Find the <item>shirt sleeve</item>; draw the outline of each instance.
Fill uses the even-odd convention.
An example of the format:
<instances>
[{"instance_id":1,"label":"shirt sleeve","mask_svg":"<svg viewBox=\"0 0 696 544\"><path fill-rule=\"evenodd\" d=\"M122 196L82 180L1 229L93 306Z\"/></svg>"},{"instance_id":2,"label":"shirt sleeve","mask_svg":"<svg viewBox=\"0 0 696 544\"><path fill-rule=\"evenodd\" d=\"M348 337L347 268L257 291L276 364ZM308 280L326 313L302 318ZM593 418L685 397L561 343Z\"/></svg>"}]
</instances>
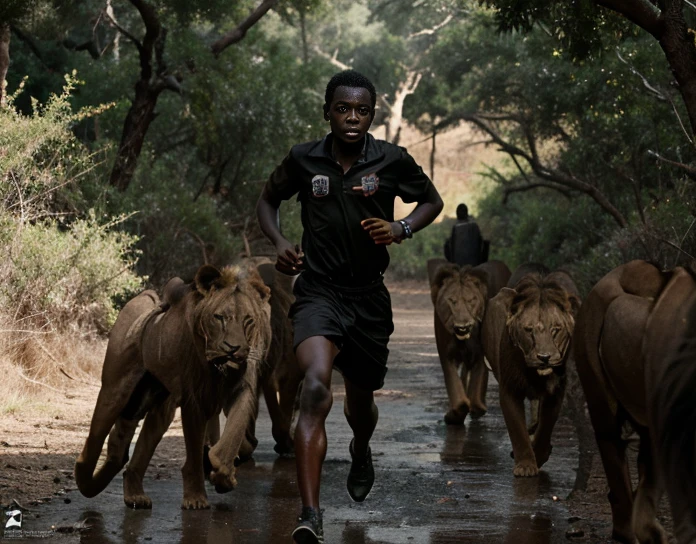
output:
<instances>
[{"instance_id":1,"label":"shirt sleeve","mask_svg":"<svg viewBox=\"0 0 696 544\"><path fill-rule=\"evenodd\" d=\"M275 169L270 176L266 184L266 188L270 196L275 199L282 200L288 200L300 190L300 186L296 162L292 156L292 150Z\"/></svg>"},{"instance_id":2,"label":"shirt sleeve","mask_svg":"<svg viewBox=\"0 0 696 544\"><path fill-rule=\"evenodd\" d=\"M398 168L397 179L398 179L397 194L405 203L420 202L428 200L428 195L432 192L436 192L435 188L428 176L424 173L421 167L406 150L402 148L402 156L398 164Z\"/></svg>"}]
</instances>

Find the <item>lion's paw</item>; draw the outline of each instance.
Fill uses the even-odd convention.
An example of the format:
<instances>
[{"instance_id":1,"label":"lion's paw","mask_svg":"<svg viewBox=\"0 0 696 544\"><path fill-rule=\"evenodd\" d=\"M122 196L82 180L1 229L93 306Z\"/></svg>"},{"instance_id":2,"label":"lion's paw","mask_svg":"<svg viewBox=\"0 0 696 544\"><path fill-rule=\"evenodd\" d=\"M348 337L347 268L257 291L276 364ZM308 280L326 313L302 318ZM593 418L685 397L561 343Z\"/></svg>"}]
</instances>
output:
<instances>
[{"instance_id":1,"label":"lion's paw","mask_svg":"<svg viewBox=\"0 0 696 544\"><path fill-rule=\"evenodd\" d=\"M475 404L472 404L470 413L472 418L477 419L483 416L487 413L487 406L484 404L473 403Z\"/></svg>"},{"instance_id":2,"label":"lion's paw","mask_svg":"<svg viewBox=\"0 0 696 544\"><path fill-rule=\"evenodd\" d=\"M218 470L210 471L209 480L214 486L217 493L225 493L234 489L237 485L237 481L234 474L224 467L222 467Z\"/></svg>"},{"instance_id":3,"label":"lion's paw","mask_svg":"<svg viewBox=\"0 0 696 544\"><path fill-rule=\"evenodd\" d=\"M444 419L445 423L449 425L461 425L464 421L468 411L459 409L457 410L451 409L445 414Z\"/></svg>"},{"instance_id":4,"label":"lion's paw","mask_svg":"<svg viewBox=\"0 0 696 544\"><path fill-rule=\"evenodd\" d=\"M535 462L533 461L522 461L515 464L513 471L514 477L531 477L538 476L539 470Z\"/></svg>"},{"instance_id":5,"label":"lion's paw","mask_svg":"<svg viewBox=\"0 0 696 544\"><path fill-rule=\"evenodd\" d=\"M552 451L552 446L550 445L546 448L534 448L535 456L537 462L537 466L540 467L544 465L548 460Z\"/></svg>"},{"instance_id":6,"label":"lion's paw","mask_svg":"<svg viewBox=\"0 0 696 544\"><path fill-rule=\"evenodd\" d=\"M636 540L633 531L629 528L618 528L615 526L612 531L612 539L617 541L623 544L634 544Z\"/></svg>"},{"instance_id":7,"label":"lion's paw","mask_svg":"<svg viewBox=\"0 0 696 544\"><path fill-rule=\"evenodd\" d=\"M657 520L652 520L651 522L643 524L641 527L636 527L635 532L638 542L642 542L658 544L667 544L669 540L664 530Z\"/></svg>"},{"instance_id":8,"label":"lion's paw","mask_svg":"<svg viewBox=\"0 0 696 544\"><path fill-rule=\"evenodd\" d=\"M294 443L292 439L286 440L277 441L274 447L274 451L281 456L286 455L292 455L294 452Z\"/></svg>"},{"instance_id":9,"label":"lion's paw","mask_svg":"<svg viewBox=\"0 0 696 544\"><path fill-rule=\"evenodd\" d=\"M148 495L144 494L128 495L124 495L124 502L127 507L134 509L152 509L152 502Z\"/></svg>"},{"instance_id":10,"label":"lion's paw","mask_svg":"<svg viewBox=\"0 0 696 544\"><path fill-rule=\"evenodd\" d=\"M182 502L182 507L180 508L190 510L209 509L210 507L205 494L198 494L185 497Z\"/></svg>"}]
</instances>

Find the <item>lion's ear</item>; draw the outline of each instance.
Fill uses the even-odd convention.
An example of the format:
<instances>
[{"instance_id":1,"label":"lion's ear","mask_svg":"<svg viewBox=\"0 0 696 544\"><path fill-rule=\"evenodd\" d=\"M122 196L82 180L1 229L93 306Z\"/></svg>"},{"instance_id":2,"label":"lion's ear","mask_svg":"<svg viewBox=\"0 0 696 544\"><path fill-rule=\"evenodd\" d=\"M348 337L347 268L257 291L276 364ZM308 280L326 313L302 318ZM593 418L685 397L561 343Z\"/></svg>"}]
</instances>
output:
<instances>
[{"instance_id":1,"label":"lion's ear","mask_svg":"<svg viewBox=\"0 0 696 544\"><path fill-rule=\"evenodd\" d=\"M566 293L566 297L568 305L568 309L572 314L572 315L576 317L581 305L581 298L576 295L572 293Z\"/></svg>"},{"instance_id":2,"label":"lion's ear","mask_svg":"<svg viewBox=\"0 0 696 544\"><path fill-rule=\"evenodd\" d=\"M449 278L459 275L459 267L455 264L447 264L437 268L431 282L431 297L434 305L436 303L438 294L445 281Z\"/></svg>"},{"instance_id":3,"label":"lion's ear","mask_svg":"<svg viewBox=\"0 0 696 544\"><path fill-rule=\"evenodd\" d=\"M262 263L256 267L258 272L262 279L264 284L272 289L274 287L275 275L275 265L272 263Z\"/></svg>"},{"instance_id":4,"label":"lion's ear","mask_svg":"<svg viewBox=\"0 0 696 544\"><path fill-rule=\"evenodd\" d=\"M514 299L518 294L516 290L508 287L503 287L498 293L495 297L496 302L504 307L506 312L506 323L512 318L514 314L512 310L512 304Z\"/></svg>"},{"instance_id":5,"label":"lion's ear","mask_svg":"<svg viewBox=\"0 0 696 544\"><path fill-rule=\"evenodd\" d=\"M213 266L209 265L203 265L198 270L194 280L197 290L203 295L207 294L216 282L221 276L221 272Z\"/></svg>"},{"instance_id":6,"label":"lion's ear","mask_svg":"<svg viewBox=\"0 0 696 544\"><path fill-rule=\"evenodd\" d=\"M267 285L260 278L257 280L252 280L251 284L259 294L262 302L266 302L270 298L271 294L271 288Z\"/></svg>"},{"instance_id":7,"label":"lion's ear","mask_svg":"<svg viewBox=\"0 0 696 544\"><path fill-rule=\"evenodd\" d=\"M467 273L472 277L478 280L479 284L479 289L484 299L484 301L488 299L488 274L486 271L474 268Z\"/></svg>"}]
</instances>

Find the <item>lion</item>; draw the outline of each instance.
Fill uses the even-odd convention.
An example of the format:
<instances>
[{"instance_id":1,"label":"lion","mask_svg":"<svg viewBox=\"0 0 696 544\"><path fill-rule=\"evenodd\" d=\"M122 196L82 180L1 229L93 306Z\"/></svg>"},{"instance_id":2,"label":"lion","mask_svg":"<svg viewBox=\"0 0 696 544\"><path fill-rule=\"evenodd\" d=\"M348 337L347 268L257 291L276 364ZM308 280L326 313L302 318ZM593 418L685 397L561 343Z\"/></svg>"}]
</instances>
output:
<instances>
[{"instance_id":1,"label":"lion","mask_svg":"<svg viewBox=\"0 0 696 544\"><path fill-rule=\"evenodd\" d=\"M487 410L485 399L489 372L485 366L480 337L480 324L484 318L487 301L495 295L508 281L511 272L502 261L491 261L474 267L468 266L461 267L438 258L428 261L432 301L434 305L435 334L437 348L444 376L449 402L449 409L443 420L448 424L462 424L469 413L475 418L483 416Z\"/></svg>"},{"instance_id":2,"label":"lion","mask_svg":"<svg viewBox=\"0 0 696 544\"><path fill-rule=\"evenodd\" d=\"M204 484L203 449L206 421L219 412L226 399L230 399L230 412L221 438L209 452L210 471L207 476L218 492L226 492L235 487L235 462L249 422L254 410L259 368L270 341L269 291L255 270L232 266L221 270L205 264L198 270L193 282L185 283L177 277L168 282L161 301L155 291L147 290L130 300L121 311L110 333L102 374L102 382L85 445L75 464L75 478L78 488L85 497L92 497L101 492L124 466L124 502L131 508L151 508L152 502L143 489L143 476L156 447L172 421L176 407L180 405L187 460L182 467L183 487L182 509L209 508ZM128 452L138 421L145 419L129 463ZM98 460L108 434L106 460L97 468Z\"/></svg>"},{"instance_id":3,"label":"lion","mask_svg":"<svg viewBox=\"0 0 696 544\"><path fill-rule=\"evenodd\" d=\"M288 275L278 270L272 262L258 266L260 274L271 291L270 301L272 341L266 357L263 373L260 378L261 390L265 399L272 425L272 435L276 443L273 449L280 455L291 454L294 450L294 444L291 433L291 428L296 409L296 399L303 376L293 348L293 329L289 313L290 307L294 301L293 287L298 275Z\"/></svg>"},{"instance_id":4,"label":"lion","mask_svg":"<svg viewBox=\"0 0 696 544\"><path fill-rule=\"evenodd\" d=\"M694 378L693 339L696 317L693 313L696 299L696 284L691 274L680 267L666 273L650 262L636 260L617 267L602 278L590 292L578 316L574 337L576 363L610 490L614 539L627 543L667 542L667 537L656 517L656 509L663 491L662 476L668 488L679 542L692 542L695 536L692 479L687 477L694 474L694 434L693 415L696 411L693 393ZM634 494L625 454L626 443L620 431L627 421L640 437L638 461L640 478ZM691 322L688 314L690 307L692 311ZM653 451L659 452L656 460Z\"/></svg>"},{"instance_id":5,"label":"lion","mask_svg":"<svg viewBox=\"0 0 696 544\"><path fill-rule=\"evenodd\" d=\"M572 278L564 271L549 272L538 265L523 265L514 272L508 287L504 288L489 301L482 327L482 341L485 355L499 384L500 404L513 448L514 462L513 475L519 477L537 476L540 468L548 459L551 452L551 435L561 408L566 385L565 366L569 355L575 315L580 305L580 298ZM531 439L525 419L524 400L538 401L536 428Z\"/></svg>"}]
</instances>

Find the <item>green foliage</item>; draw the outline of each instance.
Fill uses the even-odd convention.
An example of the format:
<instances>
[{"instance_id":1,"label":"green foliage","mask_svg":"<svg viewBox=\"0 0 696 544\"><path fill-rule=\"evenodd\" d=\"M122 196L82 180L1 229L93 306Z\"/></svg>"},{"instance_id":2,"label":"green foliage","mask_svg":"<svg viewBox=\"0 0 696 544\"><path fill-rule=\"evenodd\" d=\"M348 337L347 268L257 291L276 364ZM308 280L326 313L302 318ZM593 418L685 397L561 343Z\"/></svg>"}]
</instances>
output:
<instances>
[{"instance_id":1,"label":"green foliage","mask_svg":"<svg viewBox=\"0 0 696 544\"><path fill-rule=\"evenodd\" d=\"M137 247L142 255L138 264L138 270L142 275L146 275L153 286L159 287L172 277L179 276L192 279L198 267L205 263L221 266L234 262L242 250L241 229L231 230L231 226L239 223L241 219L229 213L229 207L222 206L207 193L194 200L194 190L189 182L186 168L178 168L173 164L162 160L150 165L146 163L139 169L137 177L126 194L112 192L109 196L109 213L133 212L124 224L128 232L135 233L139 239Z\"/></svg>"},{"instance_id":2,"label":"green foliage","mask_svg":"<svg viewBox=\"0 0 696 544\"><path fill-rule=\"evenodd\" d=\"M595 0L577 0L573 2L559 2L555 0L483 0L483 4L493 9L498 29L504 32L528 32L535 28L541 26L570 51L574 58L586 58L609 46L613 45L625 37L634 36L638 33L638 29L621 16L606 9L600 9Z\"/></svg>"},{"instance_id":3,"label":"green foliage","mask_svg":"<svg viewBox=\"0 0 696 544\"><path fill-rule=\"evenodd\" d=\"M114 224L100 225L94 216L76 220L66 230L55 219L34 223L22 224L5 214L0 221L0 249L8 258L0 275L3 279L0 297L5 308L12 308L17 319L26 319L43 327L61 329L72 327L95 329L101 333L107 332L115 320L116 314L112 299L127 293L133 294L141 285L141 280L132 271L137 256L131 249L136 238L112 229Z\"/></svg>"},{"instance_id":4,"label":"green foliage","mask_svg":"<svg viewBox=\"0 0 696 544\"><path fill-rule=\"evenodd\" d=\"M412 239L406 240L399 244L392 244L389 248L390 257L391 261L387 273L397 279L427 279L427 260L433 258L444 258L444 243L450 235L454 220L447 219L438 223L434 223L415 234Z\"/></svg>"},{"instance_id":5,"label":"green foliage","mask_svg":"<svg viewBox=\"0 0 696 544\"><path fill-rule=\"evenodd\" d=\"M0 199L0 251L6 257L0 266L0 304L4 311L23 323L23 329L33 325L45 328L61 329L75 326L105 332L116 318L112 299L139 288L141 281L132 271L137 255L132 248L136 238L113 228L123 219L98 220L96 212L87 210L98 203L89 200L82 188L94 187L96 170L93 158L70 131L70 125L101 110L84 109L73 114L68 100L75 83L74 77L68 77L63 94L52 96L44 106L35 101L32 115L23 115L10 107L0 110Z\"/></svg>"},{"instance_id":6,"label":"green foliage","mask_svg":"<svg viewBox=\"0 0 696 544\"><path fill-rule=\"evenodd\" d=\"M553 269L566 266L580 256L584 255L596 244L601 242L605 233L611 232L614 226L610 218L601 212L589 199L581 197L570 199L552 191L544 190L511 196L506 204L502 204L502 189L498 187L479 201L479 224L485 236L491 241L490 258L502 260L513 270L519 265L529 262L540 262Z\"/></svg>"}]
</instances>

